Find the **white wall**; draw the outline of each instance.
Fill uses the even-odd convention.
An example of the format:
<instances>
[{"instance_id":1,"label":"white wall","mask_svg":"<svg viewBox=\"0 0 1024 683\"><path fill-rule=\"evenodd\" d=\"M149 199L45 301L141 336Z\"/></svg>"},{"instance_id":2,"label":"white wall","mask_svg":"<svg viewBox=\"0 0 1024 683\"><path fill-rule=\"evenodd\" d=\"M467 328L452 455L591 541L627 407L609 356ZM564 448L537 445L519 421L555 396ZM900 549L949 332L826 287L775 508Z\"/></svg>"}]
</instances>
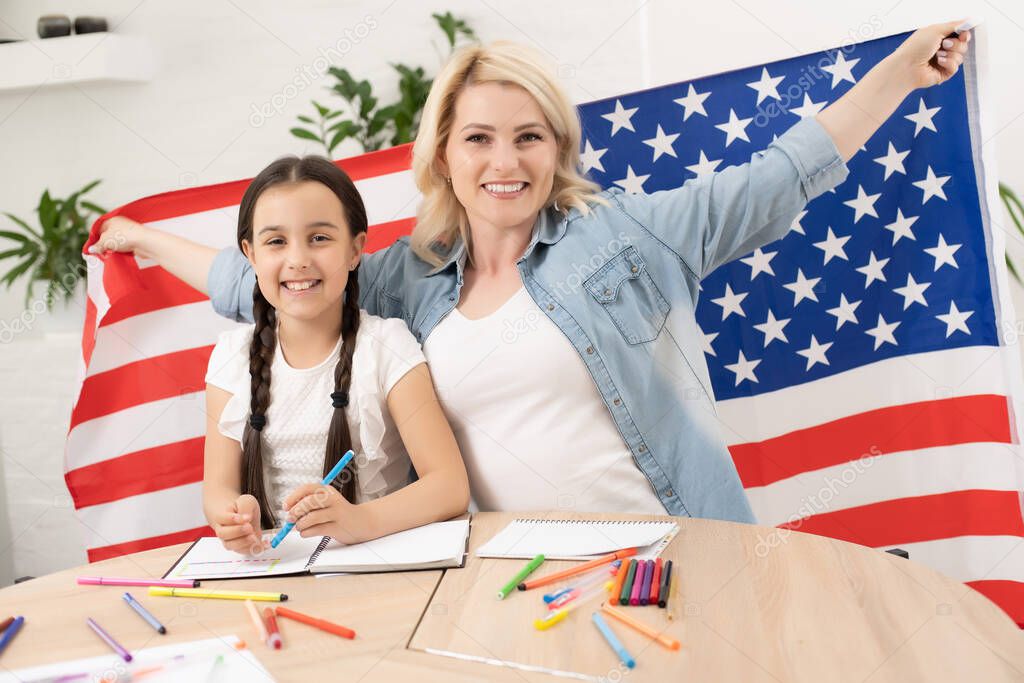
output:
<instances>
[{"instance_id":1,"label":"white wall","mask_svg":"<svg viewBox=\"0 0 1024 683\"><path fill-rule=\"evenodd\" d=\"M220 2L137 0L0 1L0 37L34 37L36 17L49 12L107 16L116 32L150 40L159 65L157 77L145 85L63 85L0 95L0 209L28 218L43 187L64 195L95 177L104 179L93 200L111 207L152 193L249 177L278 155L319 151L287 133L299 113L308 113L310 98L330 99L319 82L287 103L283 111L257 127L252 122L253 107L269 102L325 49L376 24L339 62L389 96L395 92L388 62L420 63L435 73L445 45L428 14L449 10L468 21L484 40L508 38L539 46L556 62L573 97L580 102L756 63L793 56L841 44L866 24L880 26L879 36L966 14L983 14L989 21L1000 134L987 144L997 145L1001 178L1024 191L1024 97L1019 86L1024 54L1024 8L978 2L869 2L858 7L837 3L823 14L819 0L760 2L684 3L660 0L546 2L535 0L429 3L400 0L380 2L270 1ZM74 306L55 320L46 315L0 351L0 586L19 574L37 575L85 561L80 536L62 477L63 448L77 363L80 306ZM0 293L0 326L22 315L23 289ZM1010 246L1024 255L1018 239Z\"/></svg>"}]
</instances>

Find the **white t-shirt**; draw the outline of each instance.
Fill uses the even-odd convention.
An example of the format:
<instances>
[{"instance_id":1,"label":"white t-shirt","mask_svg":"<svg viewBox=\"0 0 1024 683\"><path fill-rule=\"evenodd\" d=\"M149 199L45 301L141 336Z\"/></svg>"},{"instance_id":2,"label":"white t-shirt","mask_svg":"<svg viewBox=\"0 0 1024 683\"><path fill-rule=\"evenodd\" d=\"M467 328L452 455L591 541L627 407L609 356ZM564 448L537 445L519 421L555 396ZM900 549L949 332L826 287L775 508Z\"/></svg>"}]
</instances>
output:
<instances>
[{"instance_id":1,"label":"white t-shirt","mask_svg":"<svg viewBox=\"0 0 1024 683\"><path fill-rule=\"evenodd\" d=\"M429 335L423 346L441 402L455 433L467 467L474 504L480 510L538 510L555 509L666 514L666 510L631 455L581 358L560 330L541 311L523 287L495 312L481 319L469 320L454 308Z\"/></svg>"},{"instance_id":2,"label":"white t-shirt","mask_svg":"<svg viewBox=\"0 0 1024 683\"><path fill-rule=\"evenodd\" d=\"M426 361L420 347L402 320L381 318L362 312L354 352L349 404L345 411L350 431L358 475L357 502L379 497L404 486L409 480L411 462L385 401L392 387L412 368ZM271 399L263 432L264 475L270 502L279 512L287 495L297 486L322 480L328 428L334 411L330 395L334 390L334 370L341 350L341 338L329 355L313 368L295 369L286 362L278 343L271 369ZM232 394L219 419L219 432L239 443L249 417L250 397L249 353L254 326L250 325L222 333L210 357L206 382Z\"/></svg>"}]
</instances>

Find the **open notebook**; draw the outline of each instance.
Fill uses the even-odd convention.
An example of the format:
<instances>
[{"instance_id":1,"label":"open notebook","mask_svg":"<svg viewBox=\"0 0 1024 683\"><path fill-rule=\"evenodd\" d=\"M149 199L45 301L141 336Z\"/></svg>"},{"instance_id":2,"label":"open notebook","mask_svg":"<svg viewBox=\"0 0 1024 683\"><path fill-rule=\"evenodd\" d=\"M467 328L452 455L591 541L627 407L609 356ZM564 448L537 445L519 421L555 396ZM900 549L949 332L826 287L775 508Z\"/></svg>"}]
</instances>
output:
<instances>
[{"instance_id":1,"label":"open notebook","mask_svg":"<svg viewBox=\"0 0 1024 683\"><path fill-rule=\"evenodd\" d=\"M359 544L343 545L328 537L303 538L294 530L276 547L256 556L248 556L226 550L219 539L212 537L200 538L183 554L163 577L174 579L226 579L339 572L368 573L463 567L469 532L469 520L454 520L426 525Z\"/></svg>"},{"instance_id":2,"label":"open notebook","mask_svg":"<svg viewBox=\"0 0 1024 683\"><path fill-rule=\"evenodd\" d=\"M500 532L476 550L478 557L528 559L540 554L551 560L582 560L632 547L638 548L637 559L656 558L678 532L678 525L671 521L621 520L560 520L517 518L504 527Z\"/></svg>"}]
</instances>

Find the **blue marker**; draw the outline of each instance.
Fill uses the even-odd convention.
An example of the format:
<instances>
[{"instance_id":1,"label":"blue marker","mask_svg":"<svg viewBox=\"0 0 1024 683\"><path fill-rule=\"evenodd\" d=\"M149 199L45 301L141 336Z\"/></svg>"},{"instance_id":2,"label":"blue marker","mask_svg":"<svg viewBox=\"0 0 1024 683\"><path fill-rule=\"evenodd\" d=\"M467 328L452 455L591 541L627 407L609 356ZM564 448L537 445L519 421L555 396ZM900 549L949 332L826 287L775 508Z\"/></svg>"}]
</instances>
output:
<instances>
[{"instance_id":1,"label":"blue marker","mask_svg":"<svg viewBox=\"0 0 1024 683\"><path fill-rule=\"evenodd\" d=\"M166 634L166 627L159 622L154 616L139 603L135 599L129 592L125 592L122 597L130 607L134 610L149 624L160 634Z\"/></svg>"},{"instance_id":2,"label":"blue marker","mask_svg":"<svg viewBox=\"0 0 1024 683\"><path fill-rule=\"evenodd\" d=\"M353 458L355 453L350 449L338 462L324 478L321 483L325 486L330 485L333 481ZM271 541L271 547L276 548L280 543L295 526L295 522L287 522Z\"/></svg>"},{"instance_id":3,"label":"blue marker","mask_svg":"<svg viewBox=\"0 0 1024 683\"><path fill-rule=\"evenodd\" d=\"M4 632L0 636L0 653L2 653L7 646L13 639L20 630L25 620L23 616L17 616Z\"/></svg>"},{"instance_id":4,"label":"blue marker","mask_svg":"<svg viewBox=\"0 0 1024 683\"><path fill-rule=\"evenodd\" d=\"M635 667L635 661L618 639L612 630L604 620L600 613L594 612L592 616L592 620L608 643L624 665L631 669Z\"/></svg>"}]
</instances>

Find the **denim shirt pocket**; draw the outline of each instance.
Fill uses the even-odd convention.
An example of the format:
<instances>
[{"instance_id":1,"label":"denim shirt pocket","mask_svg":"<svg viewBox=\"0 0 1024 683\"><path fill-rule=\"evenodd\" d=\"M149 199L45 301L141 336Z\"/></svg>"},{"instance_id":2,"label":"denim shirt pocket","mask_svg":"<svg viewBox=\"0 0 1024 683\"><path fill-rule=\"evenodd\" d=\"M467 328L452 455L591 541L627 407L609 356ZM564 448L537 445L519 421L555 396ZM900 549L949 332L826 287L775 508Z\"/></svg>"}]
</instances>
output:
<instances>
[{"instance_id":1,"label":"denim shirt pocket","mask_svg":"<svg viewBox=\"0 0 1024 683\"><path fill-rule=\"evenodd\" d=\"M648 271L645 263L635 247L629 246L608 261L604 266L585 281L584 286L612 320L627 343L636 344L652 341L657 338L664 326L670 307Z\"/></svg>"},{"instance_id":2,"label":"denim shirt pocket","mask_svg":"<svg viewBox=\"0 0 1024 683\"><path fill-rule=\"evenodd\" d=\"M382 318L399 318L406 319L404 307L400 298L390 294L382 287L377 289L377 310L376 315Z\"/></svg>"}]
</instances>

